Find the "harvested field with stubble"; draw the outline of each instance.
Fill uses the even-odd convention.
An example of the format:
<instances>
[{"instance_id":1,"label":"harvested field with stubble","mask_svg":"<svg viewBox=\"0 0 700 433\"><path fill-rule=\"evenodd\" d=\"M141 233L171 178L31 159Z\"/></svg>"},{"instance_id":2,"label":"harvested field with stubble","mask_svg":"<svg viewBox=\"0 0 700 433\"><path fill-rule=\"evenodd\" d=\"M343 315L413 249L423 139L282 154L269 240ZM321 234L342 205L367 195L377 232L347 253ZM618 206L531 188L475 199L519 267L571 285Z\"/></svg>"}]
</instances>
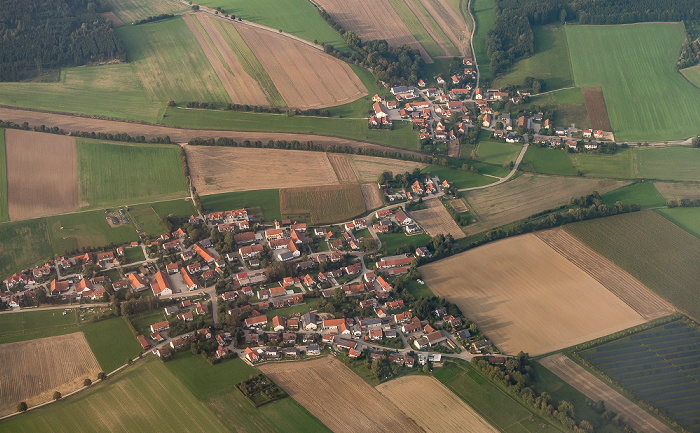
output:
<instances>
[{"instance_id":1,"label":"harvested field with stubble","mask_svg":"<svg viewBox=\"0 0 700 433\"><path fill-rule=\"evenodd\" d=\"M551 352L638 325L646 321L640 315L591 277L532 234L528 234L494 242L419 268L425 282L437 296L442 296L458 305L465 315L478 324L480 329L506 354L515 354L522 350L533 356Z\"/></svg>"},{"instance_id":2,"label":"harvested field with stubble","mask_svg":"<svg viewBox=\"0 0 700 433\"><path fill-rule=\"evenodd\" d=\"M80 204L77 152L76 143L72 137L11 129L6 129L5 134L6 148L8 203L9 217L13 221L78 211Z\"/></svg>"},{"instance_id":3,"label":"harvested field with stubble","mask_svg":"<svg viewBox=\"0 0 700 433\"><path fill-rule=\"evenodd\" d=\"M338 178L341 183L353 183L358 181L357 176L350 163L347 155L342 154L338 154L328 153L327 155L330 162Z\"/></svg>"},{"instance_id":4,"label":"harvested field with stubble","mask_svg":"<svg viewBox=\"0 0 700 433\"><path fill-rule=\"evenodd\" d=\"M700 199L700 183L689 183L667 182L655 182L654 185L658 191L666 200L687 199Z\"/></svg>"},{"instance_id":5,"label":"harvested field with stubble","mask_svg":"<svg viewBox=\"0 0 700 433\"><path fill-rule=\"evenodd\" d=\"M285 36L239 23L235 28L267 72L288 106L302 109L327 107L349 103L367 95L368 91L348 64L308 45Z\"/></svg>"},{"instance_id":6,"label":"harvested field with stubble","mask_svg":"<svg viewBox=\"0 0 700 433\"><path fill-rule=\"evenodd\" d=\"M24 401L31 406L51 400L54 391L59 391L64 395L82 387L82 383L85 378L95 380L101 369L82 332L34 340L0 345L0 363L3 367L0 377L0 415L15 412L17 403Z\"/></svg>"},{"instance_id":7,"label":"harvested field with stubble","mask_svg":"<svg viewBox=\"0 0 700 433\"><path fill-rule=\"evenodd\" d=\"M379 0L371 3L361 0L338 1L334 0L315 0L344 30L355 32L363 41L378 40L386 40L391 47L399 47L405 45L420 52L426 63L433 63L431 58L422 46L418 42L411 32L387 0Z\"/></svg>"},{"instance_id":8,"label":"harvested field with stubble","mask_svg":"<svg viewBox=\"0 0 700 433\"><path fill-rule=\"evenodd\" d=\"M366 209L360 185L356 184L344 184L313 187L289 188L280 190L280 210L283 216L309 216L312 224L322 224L346 221L363 213Z\"/></svg>"},{"instance_id":9,"label":"harvested field with stubble","mask_svg":"<svg viewBox=\"0 0 700 433\"><path fill-rule=\"evenodd\" d=\"M408 432L418 432L423 431L389 400L365 382L350 369L333 357L302 362L265 364L258 368L292 397L333 431L340 432L395 431ZM341 402L362 402L362 404L341 404Z\"/></svg>"},{"instance_id":10,"label":"harvested field with stubble","mask_svg":"<svg viewBox=\"0 0 700 433\"><path fill-rule=\"evenodd\" d=\"M629 182L601 179L593 179L523 174L513 180L494 187L464 193L464 197L473 212L477 216L478 222L465 227L467 234L474 234L517 221L543 211L556 208L562 205L568 204L571 198L585 195L596 191L602 194L626 186Z\"/></svg>"},{"instance_id":11,"label":"harvested field with stubble","mask_svg":"<svg viewBox=\"0 0 700 433\"><path fill-rule=\"evenodd\" d=\"M387 398L428 433L441 433L447 431L464 431L465 427L469 426L468 431L472 433L494 433L500 431L493 427L487 422L469 406L435 378L426 376L406 376L383 383L375 388Z\"/></svg>"},{"instance_id":12,"label":"harvested field with stubble","mask_svg":"<svg viewBox=\"0 0 700 433\"><path fill-rule=\"evenodd\" d=\"M421 3L434 19L449 40L457 49L462 56L467 56L471 54L470 41L470 32L466 24L460 15L448 4L447 0L421 0Z\"/></svg>"},{"instance_id":13,"label":"harvested field with stubble","mask_svg":"<svg viewBox=\"0 0 700 433\"><path fill-rule=\"evenodd\" d=\"M425 200L426 209L411 211L410 214L415 221L429 234L432 236L439 234L451 234L454 239L460 239L466 236L451 216L439 199L432 199L430 200Z\"/></svg>"},{"instance_id":14,"label":"harvested field with stubble","mask_svg":"<svg viewBox=\"0 0 700 433\"><path fill-rule=\"evenodd\" d=\"M175 0L161 0L157 1L139 0L107 0L106 2L111 8L122 20L130 23L137 20L144 19L150 16L155 16L168 13L174 14L189 8L187 6Z\"/></svg>"},{"instance_id":15,"label":"harvested field with stubble","mask_svg":"<svg viewBox=\"0 0 700 433\"><path fill-rule=\"evenodd\" d=\"M402 174L407 171L412 172L415 168L422 169L428 166L423 163L386 158L357 155L346 155L346 156L353 168L359 181L364 183L369 182L377 182L379 175L386 171L390 171L395 175L400 173Z\"/></svg>"},{"instance_id":16,"label":"harvested field with stubble","mask_svg":"<svg viewBox=\"0 0 700 433\"><path fill-rule=\"evenodd\" d=\"M369 183L365 184L361 184L361 190L365 205L366 210L370 210L378 208L383 205L383 201L382 196L377 185L373 183Z\"/></svg>"},{"instance_id":17,"label":"harvested field with stubble","mask_svg":"<svg viewBox=\"0 0 700 433\"><path fill-rule=\"evenodd\" d=\"M545 243L607 288L614 294L640 314L646 320L651 320L675 313L676 309L629 274L599 254L592 250L561 228L556 228L535 233Z\"/></svg>"},{"instance_id":18,"label":"harvested field with stubble","mask_svg":"<svg viewBox=\"0 0 700 433\"><path fill-rule=\"evenodd\" d=\"M195 146L185 146L192 181L199 194L203 195L227 192L272 189L283 187L302 187L338 184L338 179L326 154L321 152L239 147ZM304 167L304 173L295 173L295 167Z\"/></svg>"},{"instance_id":19,"label":"harvested field with stubble","mask_svg":"<svg viewBox=\"0 0 700 433\"><path fill-rule=\"evenodd\" d=\"M582 91L585 101L586 109L591 122L592 128L596 130L611 131L612 129L602 89L601 87L582 87Z\"/></svg>"}]
</instances>

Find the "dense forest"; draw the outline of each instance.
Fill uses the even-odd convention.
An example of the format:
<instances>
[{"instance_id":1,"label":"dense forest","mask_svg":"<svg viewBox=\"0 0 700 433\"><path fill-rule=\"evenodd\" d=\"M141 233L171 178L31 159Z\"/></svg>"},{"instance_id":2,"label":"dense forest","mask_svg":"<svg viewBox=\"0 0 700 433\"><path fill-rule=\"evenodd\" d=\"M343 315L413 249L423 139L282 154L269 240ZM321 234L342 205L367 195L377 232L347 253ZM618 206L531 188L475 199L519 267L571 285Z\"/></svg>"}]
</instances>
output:
<instances>
[{"instance_id":1,"label":"dense forest","mask_svg":"<svg viewBox=\"0 0 700 433\"><path fill-rule=\"evenodd\" d=\"M0 47L0 81L16 81L40 74L42 70L64 66L73 66L125 58L125 48L112 27L99 13L101 6L93 1L83 0L3 0L0 10L0 33L2 40Z\"/></svg>"},{"instance_id":2,"label":"dense forest","mask_svg":"<svg viewBox=\"0 0 700 433\"><path fill-rule=\"evenodd\" d=\"M491 70L495 73L506 71L515 61L534 53L534 40L531 26L557 22L577 21L582 24L617 24L638 22L695 20L700 19L700 3L696 0L668 0L661 2L657 0L496 0L496 17L495 28L487 34L487 48L491 63Z\"/></svg>"}]
</instances>

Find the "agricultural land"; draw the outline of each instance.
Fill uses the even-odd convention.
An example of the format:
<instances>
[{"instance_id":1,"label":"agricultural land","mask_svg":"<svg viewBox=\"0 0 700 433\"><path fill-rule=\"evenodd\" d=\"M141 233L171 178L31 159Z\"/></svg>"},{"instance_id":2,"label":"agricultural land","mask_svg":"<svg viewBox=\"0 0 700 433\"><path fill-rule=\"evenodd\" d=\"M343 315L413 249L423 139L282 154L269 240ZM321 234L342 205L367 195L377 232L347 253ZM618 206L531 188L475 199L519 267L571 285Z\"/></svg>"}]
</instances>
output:
<instances>
[{"instance_id":1,"label":"agricultural land","mask_svg":"<svg viewBox=\"0 0 700 433\"><path fill-rule=\"evenodd\" d=\"M480 329L505 353L511 354L523 351L532 355L543 354L606 335L642 323L644 319L605 287L535 236L530 234L495 242L418 268L424 280L434 293L456 303L464 313L478 324Z\"/></svg>"},{"instance_id":2,"label":"agricultural land","mask_svg":"<svg viewBox=\"0 0 700 433\"><path fill-rule=\"evenodd\" d=\"M660 214L670 221L697 237L700 238L700 208L662 208L655 211Z\"/></svg>"},{"instance_id":3,"label":"agricultural land","mask_svg":"<svg viewBox=\"0 0 700 433\"><path fill-rule=\"evenodd\" d=\"M488 32L494 28L496 19L495 6L495 0L473 0L472 4L476 30L473 39L474 55L478 63L481 78L485 80L491 79L492 75L489 64L489 58L487 53L486 40Z\"/></svg>"},{"instance_id":4,"label":"agricultural land","mask_svg":"<svg viewBox=\"0 0 700 433\"><path fill-rule=\"evenodd\" d=\"M261 366L261 370L292 397L332 430L358 432L375 429L388 430L398 429L409 432L418 432L422 430L388 399L371 387L341 362L331 357L300 363L269 364ZM371 406L372 410L367 410L355 405L346 405L341 411L329 401L362 401L364 408Z\"/></svg>"},{"instance_id":5,"label":"agricultural land","mask_svg":"<svg viewBox=\"0 0 700 433\"><path fill-rule=\"evenodd\" d=\"M229 193L215 194L202 197L202 203L206 211L223 211L244 208L251 209L253 214L257 214L256 219L261 217L268 221L272 221L275 219L281 219L280 208L280 193L278 189L247 191Z\"/></svg>"},{"instance_id":6,"label":"agricultural land","mask_svg":"<svg viewBox=\"0 0 700 433\"><path fill-rule=\"evenodd\" d=\"M312 224L324 224L345 221L366 212L365 203L361 189L358 184L344 184L338 185L315 187L290 188L280 189L280 210L283 215L290 217L309 217Z\"/></svg>"},{"instance_id":7,"label":"agricultural land","mask_svg":"<svg viewBox=\"0 0 700 433\"><path fill-rule=\"evenodd\" d=\"M686 68L681 70L681 72L685 78L695 86L700 88L700 64L692 67Z\"/></svg>"},{"instance_id":8,"label":"agricultural land","mask_svg":"<svg viewBox=\"0 0 700 433\"><path fill-rule=\"evenodd\" d=\"M0 414L14 413L17 402L24 401L31 406L50 400L54 390L66 394L82 387L82 382L86 377L94 381L101 370L83 334L78 332L61 336L52 337L29 341L4 344L0 345L0 360L5 367L0 377Z\"/></svg>"},{"instance_id":9,"label":"agricultural land","mask_svg":"<svg viewBox=\"0 0 700 433\"><path fill-rule=\"evenodd\" d=\"M422 169L427 166L423 163L385 158L381 158L358 155L345 155L344 157L348 159L360 182L376 182L379 175L386 171L391 171L394 175L400 173L411 172L416 168Z\"/></svg>"},{"instance_id":10,"label":"agricultural land","mask_svg":"<svg viewBox=\"0 0 700 433\"><path fill-rule=\"evenodd\" d=\"M609 116L605 102L603 91L601 87L582 87L582 91L584 98L588 115L590 119L592 128L597 130L612 131Z\"/></svg>"},{"instance_id":11,"label":"agricultural land","mask_svg":"<svg viewBox=\"0 0 700 433\"><path fill-rule=\"evenodd\" d=\"M129 23L149 17L168 13L173 14L187 10L187 6L175 0L154 1L132 0L106 0L106 2L117 16L126 23Z\"/></svg>"},{"instance_id":12,"label":"agricultural land","mask_svg":"<svg viewBox=\"0 0 700 433\"><path fill-rule=\"evenodd\" d=\"M700 198L700 183L694 183L662 182L655 182L654 184L659 193L667 200L688 199L696 199Z\"/></svg>"},{"instance_id":13,"label":"agricultural land","mask_svg":"<svg viewBox=\"0 0 700 433\"><path fill-rule=\"evenodd\" d=\"M450 234L455 239L460 239L466 236L445 208L441 200L424 200L426 209L412 211L411 215L416 222L429 234L433 236L440 234Z\"/></svg>"},{"instance_id":14,"label":"agricultural land","mask_svg":"<svg viewBox=\"0 0 700 433\"><path fill-rule=\"evenodd\" d=\"M0 222L9 220L8 204L7 199L7 169L6 156L5 133L4 129L0 128Z\"/></svg>"},{"instance_id":15,"label":"agricultural land","mask_svg":"<svg viewBox=\"0 0 700 433\"><path fill-rule=\"evenodd\" d=\"M373 183L368 183L366 184L360 184L361 190L365 205L366 210L370 210L375 209L381 207L384 203L383 198L379 189L377 185Z\"/></svg>"}]
</instances>

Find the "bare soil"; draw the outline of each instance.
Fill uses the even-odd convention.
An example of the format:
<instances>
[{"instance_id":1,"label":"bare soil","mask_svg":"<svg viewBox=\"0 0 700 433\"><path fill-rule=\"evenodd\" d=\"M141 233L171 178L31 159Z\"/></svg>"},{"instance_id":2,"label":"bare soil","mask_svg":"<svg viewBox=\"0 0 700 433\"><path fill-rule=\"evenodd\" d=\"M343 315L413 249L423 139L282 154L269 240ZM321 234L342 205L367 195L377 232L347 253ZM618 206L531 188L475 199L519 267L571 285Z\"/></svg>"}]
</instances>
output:
<instances>
[{"instance_id":1,"label":"bare soil","mask_svg":"<svg viewBox=\"0 0 700 433\"><path fill-rule=\"evenodd\" d=\"M379 385L375 388L387 398L428 433L437 433L465 431L465 426L469 426L468 431L472 433L495 433L499 431L493 427L469 406L435 378L426 376L404 376Z\"/></svg>"},{"instance_id":2,"label":"bare soil","mask_svg":"<svg viewBox=\"0 0 700 433\"><path fill-rule=\"evenodd\" d=\"M0 415L16 412L18 402L25 401L29 407L51 400L54 391L59 391L64 395L82 387L83 379L88 378L94 381L101 369L82 332L15 343L0 344L0 363L3 367L0 371Z\"/></svg>"},{"instance_id":3,"label":"bare soil","mask_svg":"<svg viewBox=\"0 0 700 433\"><path fill-rule=\"evenodd\" d=\"M445 297L458 305L465 315L478 324L479 328L506 354L515 354L522 350L532 356L551 352L644 323L644 318L613 294L605 287L531 233L491 243L419 268L424 280L436 295Z\"/></svg>"},{"instance_id":4,"label":"bare soil","mask_svg":"<svg viewBox=\"0 0 700 433\"><path fill-rule=\"evenodd\" d=\"M185 146L192 182L200 195L226 192L327 185L338 185L338 179L325 153L320 152L256 148L205 146L190 146Z\"/></svg>"},{"instance_id":5,"label":"bare soil","mask_svg":"<svg viewBox=\"0 0 700 433\"><path fill-rule=\"evenodd\" d=\"M75 141L72 137L11 129L5 131L9 217L13 221L73 212L78 210L80 203L78 175L77 150Z\"/></svg>"},{"instance_id":6,"label":"bare soil","mask_svg":"<svg viewBox=\"0 0 700 433\"><path fill-rule=\"evenodd\" d=\"M603 92L601 87L583 87L582 90L585 102L587 112L591 122L592 128L596 130L610 131L612 130L604 97Z\"/></svg>"},{"instance_id":7,"label":"bare soil","mask_svg":"<svg viewBox=\"0 0 700 433\"><path fill-rule=\"evenodd\" d=\"M327 357L310 361L289 363L278 363L262 365L258 368L330 429L336 432L351 432L364 433L370 431L386 431L419 432L423 431L388 399L365 382L350 369L333 357Z\"/></svg>"},{"instance_id":8,"label":"bare soil","mask_svg":"<svg viewBox=\"0 0 700 433\"><path fill-rule=\"evenodd\" d=\"M408 171L411 172L416 168L423 169L427 164L416 162L385 158L359 155L346 155L354 170L359 181L364 183L371 182L377 182L379 175L386 171L390 171L394 175Z\"/></svg>"},{"instance_id":9,"label":"bare soil","mask_svg":"<svg viewBox=\"0 0 700 433\"><path fill-rule=\"evenodd\" d=\"M376 40L386 40L391 47L398 47L406 45L419 51L426 63L433 63L432 59L418 42L387 0L380 0L369 2L362 0L348 0L344 1L330 0L315 0L319 5L334 18L337 23L346 30L355 32L363 41Z\"/></svg>"},{"instance_id":10,"label":"bare soil","mask_svg":"<svg viewBox=\"0 0 700 433\"><path fill-rule=\"evenodd\" d=\"M414 220L429 234L432 236L439 234L451 234L454 239L460 239L466 236L451 216L439 199L423 200L427 208L409 212Z\"/></svg>"},{"instance_id":11,"label":"bare soil","mask_svg":"<svg viewBox=\"0 0 700 433\"><path fill-rule=\"evenodd\" d=\"M341 183L354 183L358 181L357 176L350 163L347 155L342 154L338 154L328 153L327 155L330 162L338 178Z\"/></svg>"},{"instance_id":12,"label":"bare soil","mask_svg":"<svg viewBox=\"0 0 700 433\"><path fill-rule=\"evenodd\" d=\"M577 389L593 401L604 401L607 409L623 415L626 423L636 431L655 433L671 433L673 430L607 385L563 354L556 354L544 358L538 361L544 366L570 385Z\"/></svg>"},{"instance_id":13,"label":"bare soil","mask_svg":"<svg viewBox=\"0 0 700 433\"><path fill-rule=\"evenodd\" d=\"M454 199L450 201L451 205L456 212L459 213L467 212L469 210L466 205L462 199Z\"/></svg>"},{"instance_id":14,"label":"bare soil","mask_svg":"<svg viewBox=\"0 0 700 433\"><path fill-rule=\"evenodd\" d=\"M382 196L376 183L368 183L366 184L361 184L361 190L365 205L366 210L370 210L375 209L380 207L384 204L383 201Z\"/></svg>"},{"instance_id":15,"label":"bare soil","mask_svg":"<svg viewBox=\"0 0 700 433\"><path fill-rule=\"evenodd\" d=\"M666 182L655 182L654 185L659 192L666 200L687 199L700 199L700 183L688 183Z\"/></svg>"}]
</instances>

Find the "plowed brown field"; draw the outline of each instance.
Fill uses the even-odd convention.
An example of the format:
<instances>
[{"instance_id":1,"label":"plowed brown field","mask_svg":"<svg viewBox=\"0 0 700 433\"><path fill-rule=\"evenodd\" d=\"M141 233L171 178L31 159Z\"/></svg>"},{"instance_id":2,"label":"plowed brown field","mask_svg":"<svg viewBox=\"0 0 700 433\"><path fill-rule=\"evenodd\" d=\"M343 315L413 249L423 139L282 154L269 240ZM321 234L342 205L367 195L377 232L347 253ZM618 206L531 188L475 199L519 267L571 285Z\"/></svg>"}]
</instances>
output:
<instances>
[{"instance_id":1,"label":"plowed brown field","mask_svg":"<svg viewBox=\"0 0 700 433\"><path fill-rule=\"evenodd\" d=\"M77 211L80 205L79 194L77 152L74 138L66 136L11 129L5 130L9 216L12 221L73 212Z\"/></svg>"},{"instance_id":2,"label":"plowed brown field","mask_svg":"<svg viewBox=\"0 0 700 433\"><path fill-rule=\"evenodd\" d=\"M383 202L381 194L378 188L377 184L371 183L363 184L361 186L362 195L365 203L366 210L370 210L378 208L382 206Z\"/></svg>"},{"instance_id":3,"label":"plowed brown field","mask_svg":"<svg viewBox=\"0 0 700 433\"><path fill-rule=\"evenodd\" d=\"M430 200L425 200L426 209L411 211L410 213L413 218L426 232L432 236L439 234L451 234L454 239L460 239L466 236L451 216L439 199L432 199Z\"/></svg>"},{"instance_id":4,"label":"plowed brown field","mask_svg":"<svg viewBox=\"0 0 700 433\"><path fill-rule=\"evenodd\" d=\"M349 65L325 53L293 39L264 30L245 25L235 25L238 31L264 68L289 107L301 108L317 108L345 104L367 95L368 91Z\"/></svg>"},{"instance_id":5,"label":"plowed brown field","mask_svg":"<svg viewBox=\"0 0 700 433\"><path fill-rule=\"evenodd\" d=\"M376 40L386 40L391 47L399 47L405 45L420 52L426 63L433 63L432 59L418 42L387 0L378 0L371 2L360 0L347 0L343 1L333 0L315 0L343 29L355 32L363 41Z\"/></svg>"},{"instance_id":6,"label":"plowed brown field","mask_svg":"<svg viewBox=\"0 0 700 433\"><path fill-rule=\"evenodd\" d=\"M657 295L629 274L560 228L537 232L536 235L548 245L607 288L624 302L635 310L646 320L651 320L671 314L675 312L675 308Z\"/></svg>"},{"instance_id":7,"label":"plowed brown field","mask_svg":"<svg viewBox=\"0 0 700 433\"><path fill-rule=\"evenodd\" d=\"M326 185L338 185L338 179L325 153L320 152L237 147L199 146L185 146L192 182L200 195L238 191ZM298 171L298 167L303 167L303 171Z\"/></svg>"},{"instance_id":8,"label":"plowed brown field","mask_svg":"<svg viewBox=\"0 0 700 433\"><path fill-rule=\"evenodd\" d=\"M330 162L334 169L339 181L342 183L353 183L358 181L357 176L350 163L347 155L339 154L328 153L327 155Z\"/></svg>"},{"instance_id":9,"label":"plowed brown field","mask_svg":"<svg viewBox=\"0 0 700 433\"><path fill-rule=\"evenodd\" d=\"M604 97L603 92L601 87L583 87L582 90L585 102L587 112L591 121L592 128L597 130L610 131L612 130Z\"/></svg>"},{"instance_id":10,"label":"plowed brown field","mask_svg":"<svg viewBox=\"0 0 700 433\"><path fill-rule=\"evenodd\" d=\"M522 350L532 355L544 354L619 331L640 324L646 320L602 285L531 233L491 243L419 268L426 283L436 295L445 297L456 304L504 353L515 354Z\"/></svg>"},{"instance_id":11,"label":"plowed brown field","mask_svg":"<svg viewBox=\"0 0 700 433\"><path fill-rule=\"evenodd\" d=\"M471 433L495 433L499 431L493 427L451 391L433 377L421 376L404 376L379 385L375 388L427 432L433 432L437 433L467 431Z\"/></svg>"},{"instance_id":12,"label":"plowed brown field","mask_svg":"<svg viewBox=\"0 0 700 433\"><path fill-rule=\"evenodd\" d=\"M398 431L404 433L423 431L389 400L365 382L351 370L332 356L320 359L302 362L267 364L258 368L329 428L336 432Z\"/></svg>"},{"instance_id":13,"label":"plowed brown field","mask_svg":"<svg viewBox=\"0 0 700 433\"><path fill-rule=\"evenodd\" d=\"M64 395L82 387L82 383L85 378L95 379L101 369L82 332L28 341L0 345L0 380L0 414L13 413L19 402L24 401L31 406L51 400L54 391L59 391Z\"/></svg>"},{"instance_id":14,"label":"plowed brown field","mask_svg":"<svg viewBox=\"0 0 700 433\"><path fill-rule=\"evenodd\" d=\"M471 53L470 44L470 32L465 22L459 15L447 2L447 0L421 0L421 3L434 19L438 25L449 39L459 51L462 56L467 56Z\"/></svg>"}]
</instances>

